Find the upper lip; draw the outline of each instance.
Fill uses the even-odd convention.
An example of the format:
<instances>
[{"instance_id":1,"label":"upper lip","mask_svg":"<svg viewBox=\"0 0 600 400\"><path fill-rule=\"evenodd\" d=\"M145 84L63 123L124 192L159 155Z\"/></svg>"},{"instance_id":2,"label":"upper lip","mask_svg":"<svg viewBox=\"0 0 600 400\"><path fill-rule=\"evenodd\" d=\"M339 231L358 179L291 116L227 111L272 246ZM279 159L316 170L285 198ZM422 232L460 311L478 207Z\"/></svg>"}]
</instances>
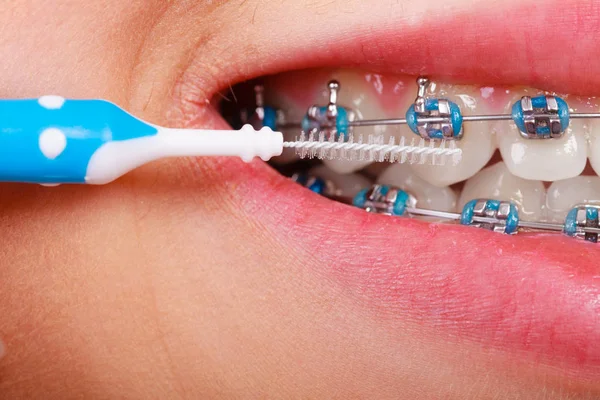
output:
<instances>
[{"instance_id":1,"label":"upper lip","mask_svg":"<svg viewBox=\"0 0 600 400\"><path fill-rule=\"evenodd\" d=\"M281 24L281 16L289 13L276 9L288 7L285 2L271 5L264 12L261 30L248 25L242 45L220 53L221 60L214 73L207 75L206 60L197 60L187 69L182 80L188 86L183 94L190 101L201 103L212 94L233 84L260 76L289 70L328 66L365 68L373 71L432 76L443 81L497 85L525 85L558 92L582 95L594 95L600 90L600 73L595 62L600 56L600 48L597 44L597 33L600 22L599 3L595 1L554 1L528 4L525 10L522 4L476 2L465 9L446 1L448 7L441 9L422 1L408 1L401 7L394 7L386 2L372 2L351 6L342 13L315 15L310 6L295 11L296 19ZM236 31L222 30L214 34L227 44L232 40L227 34L240 34ZM234 17L232 23L244 24L244 16L238 21Z\"/></svg>"},{"instance_id":2,"label":"upper lip","mask_svg":"<svg viewBox=\"0 0 600 400\"><path fill-rule=\"evenodd\" d=\"M597 266L598 248L558 236L513 238L465 227L433 225L407 219L372 215L318 198L276 174L262 163L245 164L224 158L217 164L220 179L230 184L237 206L261 226L272 233L298 257L303 257L316 273L334 277L367 297L367 302L382 319L406 319L438 328L509 352L524 351L545 362L567 364L572 370L593 372L600 363L600 274ZM425 74L463 83L519 84L584 95L600 89L600 75L589 61L600 58L597 29L600 18L596 2L554 1L522 9L519 4L489 6L484 1L467 10L453 9L442 12L410 2L405 8L390 10L388 2L364 3L370 12L337 13L331 27L325 24L334 16L322 15L296 23L280 24L276 8L285 2L273 2L265 26L254 34L251 28L242 42L252 44L253 52L234 51L226 55L218 74L207 76L202 62L193 63L180 81L198 98L177 98L182 109L191 110L182 103L202 104L202 99L232 83L280 71L319 66L352 66L417 75ZM198 124L221 124L211 112L194 121Z\"/></svg>"}]
</instances>

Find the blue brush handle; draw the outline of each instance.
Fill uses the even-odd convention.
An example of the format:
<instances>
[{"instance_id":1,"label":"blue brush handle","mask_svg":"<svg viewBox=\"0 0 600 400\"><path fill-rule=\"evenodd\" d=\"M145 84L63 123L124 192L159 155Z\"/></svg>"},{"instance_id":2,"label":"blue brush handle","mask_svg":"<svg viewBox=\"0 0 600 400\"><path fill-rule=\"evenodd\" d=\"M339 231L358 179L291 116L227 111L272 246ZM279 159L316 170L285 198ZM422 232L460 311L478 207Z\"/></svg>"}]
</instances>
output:
<instances>
[{"instance_id":1,"label":"blue brush handle","mask_svg":"<svg viewBox=\"0 0 600 400\"><path fill-rule=\"evenodd\" d=\"M86 176L90 160L100 147L110 142L140 138L157 134L157 128L136 118L114 104L103 100L67 100L58 96L45 96L39 99L21 100L0 100L0 181L40 183L86 183Z\"/></svg>"}]
</instances>

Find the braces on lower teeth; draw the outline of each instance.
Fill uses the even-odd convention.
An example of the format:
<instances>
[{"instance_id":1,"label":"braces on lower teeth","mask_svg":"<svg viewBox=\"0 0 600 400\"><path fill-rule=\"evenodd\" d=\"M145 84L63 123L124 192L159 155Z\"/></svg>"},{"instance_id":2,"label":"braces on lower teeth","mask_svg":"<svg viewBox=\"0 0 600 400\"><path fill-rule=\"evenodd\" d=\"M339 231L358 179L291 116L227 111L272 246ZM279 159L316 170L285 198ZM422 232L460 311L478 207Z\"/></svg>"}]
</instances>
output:
<instances>
[{"instance_id":1,"label":"braces on lower teeth","mask_svg":"<svg viewBox=\"0 0 600 400\"><path fill-rule=\"evenodd\" d=\"M524 221L520 221L517 206L511 202L488 199L475 199L466 203L461 213L455 213L417 208L415 198L401 189L386 185L374 185L370 188L362 190L353 200L353 204L370 212L399 216L424 216L459 222L463 225L476 227L506 234L515 234L520 231L542 231L561 232L568 236L596 243L600 232L599 215L600 206L591 204L581 204L574 206L567 215L564 224Z\"/></svg>"},{"instance_id":2,"label":"braces on lower teeth","mask_svg":"<svg viewBox=\"0 0 600 400\"><path fill-rule=\"evenodd\" d=\"M291 177L292 180L297 183L318 194L322 195L326 197L331 197L335 196L335 188L332 182L322 179L322 178L303 173L294 173Z\"/></svg>"},{"instance_id":3,"label":"braces on lower teeth","mask_svg":"<svg viewBox=\"0 0 600 400\"><path fill-rule=\"evenodd\" d=\"M335 196L335 187L331 182L315 176L296 173L290 178L296 182L316 193L346 203L351 204L368 212L399 217L430 217L451 222L457 222L462 225L480 228L500 233L512 235L522 231L527 232L561 232L567 236L595 243L599 242L600 224L599 217L600 205L590 204L579 204L574 206L567 215L563 224L542 222L524 221L520 220L517 207L513 202L488 199L475 199L466 203L461 213L457 213L418 208L416 198L411 194L394 186L375 184L368 188L361 190L353 199Z\"/></svg>"}]
</instances>

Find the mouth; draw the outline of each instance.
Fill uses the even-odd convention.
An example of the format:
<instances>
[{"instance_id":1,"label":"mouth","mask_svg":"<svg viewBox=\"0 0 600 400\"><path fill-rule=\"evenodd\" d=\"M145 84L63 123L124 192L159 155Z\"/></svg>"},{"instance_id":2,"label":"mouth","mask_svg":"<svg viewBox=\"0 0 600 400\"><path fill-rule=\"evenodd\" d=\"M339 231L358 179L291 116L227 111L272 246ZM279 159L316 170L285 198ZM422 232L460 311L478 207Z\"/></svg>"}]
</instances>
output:
<instances>
[{"instance_id":1,"label":"mouth","mask_svg":"<svg viewBox=\"0 0 600 400\"><path fill-rule=\"evenodd\" d=\"M462 338L514 355L526 355L536 362L562 368L580 379L596 379L600 371L600 246L557 234L526 233L512 236L425 218L408 218L378 215L315 194L260 161L247 164L225 158L214 163L224 185L233 189L232 199L246 215L326 279L333 279L349 288L381 319L408 319L433 328L441 334ZM276 3L261 15L270 34L257 37L248 32L252 51L228 54L207 86L199 71L203 63L192 64L181 81L187 97L177 99L180 116L190 126L227 126L213 106L218 105L223 114L230 117L254 105L253 85L258 79L264 84L264 103L281 110L287 121L300 122L311 105L327 105L327 82L334 78L342 84L337 102L356 112L358 119L400 118L415 100L417 76L426 74L434 79L428 95L448 99L458 105L464 115L510 113L511 106L523 96L557 95L566 100L572 113L598 113L600 106L593 94L600 89L600 75L588 61L600 55L600 46L596 46L598 15L595 4L570 3L567 13L565 3L544 4L524 14L518 4L473 7L468 12L452 5L443 10L428 1L403 7L363 4L339 16L332 28L323 23L334 16L302 17L308 10L297 10L299 22L282 28L275 18L281 11ZM463 150L460 165L394 164L330 160L314 163L298 162L291 151L272 163L283 174L306 173L329 184L337 197L350 198L375 183L394 186L411 194L421 208L459 213L470 200L480 198L509 201L517 206L521 220L562 223L575 204L600 202L600 119L571 120L562 137L540 141L523 138L516 126L506 121L482 121L465 124L463 137L456 144ZM355 127L355 133L411 138L415 134L406 126ZM289 139L299 134L298 128L282 129Z\"/></svg>"}]
</instances>

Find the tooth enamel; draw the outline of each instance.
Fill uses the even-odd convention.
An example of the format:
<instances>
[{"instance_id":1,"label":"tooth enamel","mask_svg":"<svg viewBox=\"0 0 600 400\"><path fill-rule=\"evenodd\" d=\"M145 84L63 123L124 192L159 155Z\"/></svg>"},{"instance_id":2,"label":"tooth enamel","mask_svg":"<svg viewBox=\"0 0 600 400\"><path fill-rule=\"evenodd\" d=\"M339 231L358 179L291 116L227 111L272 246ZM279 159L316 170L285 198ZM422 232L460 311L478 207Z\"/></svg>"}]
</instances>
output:
<instances>
[{"instance_id":1,"label":"tooth enamel","mask_svg":"<svg viewBox=\"0 0 600 400\"><path fill-rule=\"evenodd\" d=\"M391 163L387 162L376 162L371 164L364 168L361 172L365 174L367 176L373 177L377 177L381 175L387 168L392 165Z\"/></svg>"},{"instance_id":2,"label":"tooth enamel","mask_svg":"<svg viewBox=\"0 0 600 400\"><path fill-rule=\"evenodd\" d=\"M320 165L309 170L308 174L318 177L324 180L329 181L334 185L336 191L334 195L344 197L353 198L359 191L368 187L372 184L371 180L366 177L359 174L348 174L342 175L332 170L325 165Z\"/></svg>"},{"instance_id":3,"label":"tooth enamel","mask_svg":"<svg viewBox=\"0 0 600 400\"><path fill-rule=\"evenodd\" d=\"M585 167L587 156L587 151L586 137L589 133L588 123L580 119L571 119L569 126L561 138L553 139L527 139L522 137L513 121L498 121L494 126L498 146L503 159L511 173L524 179L548 181L555 181L574 177L580 174ZM505 109L504 113L510 113L513 104L523 96L528 95L533 97L543 93L530 90L520 91L519 96L514 96Z\"/></svg>"},{"instance_id":4,"label":"tooth enamel","mask_svg":"<svg viewBox=\"0 0 600 400\"><path fill-rule=\"evenodd\" d=\"M377 179L377 183L395 186L413 195L417 200L417 207L422 208L443 211L454 211L457 200L457 195L450 187L438 187L431 184L413 174L409 166L402 164L393 164L386 169Z\"/></svg>"},{"instance_id":5,"label":"tooth enamel","mask_svg":"<svg viewBox=\"0 0 600 400\"><path fill-rule=\"evenodd\" d=\"M458 202L459 206L458 210L462 210L462 208L468 201L479 198L487 198L497 200L508 200L512 201L517 205L521 219L531 221L542 219L544 215L544 205L546 198L545 188L541 181L526 180L513 175L510 172L503 162L499 162L482 170L466 182Z\"/></svg>"},{"instance_id":6,"label":"tooth enamel","mask_svg":"<svg viewBox=\"0 0 600 400\"><path fill-rule=\"evenodd\" d=\"M567 213L578 203L588 202L600 204L600 177L596 176L579 176L572 178L553 182L548 189L546 202L547 212L547 218L554 222L564 222Z\"/></svg>"},{"instance_id":7,"label":"tooth enamel","mask_svg":"<svg viewBox=\"0 0 600 400\"><path fill-rule=\"evenodd\" d=\"M342 83L338 96L338 104L354 111L356 114L357 119L382 119L387 118L376 92L372 89L373 83L366 80L364 74L357 71L341 70L332 73L331 79L335 79ZM370 161L325 160L322 162L332 170L341 174L345 174L359 170L370 164ZM359 127L353 128L354 137L357 138L362 134L365 139L370 135L383 135L385 141L389 140L389 137L398 131L398 126L383 126ZM315 103L326 105L328 102L328 92L325 89ZM322 88L326 88L325 81Z\"/></svg>"},{"instance_id":8,"label":"tooth enamel","mask_svg":"<svg viewBox=\"0 0 600 400\"><path fill-rule=\"evenodd\" d=\"M589 132L588 155L590 163L596 174L600 175L600 119L595 118L588 120ZM600 105L598 104L596 99L588 99L583 105L581 112L598 112Z\"/></svg>"},{"instance_id":9,"label":"tooth enamel","mask_svg":"<svg viewBox=\"0 0 600 400\"><path fill-rule=\"evenodd\" d=\"M457 165L452 167L450 162L443 166L427 164L415 164L411 166L415 174L434 185L442 187L454 184L471 177L487 164L495 150L495 140L492 134L490 122L465 122L463 126L464 135L461 140L456 142L458 148L463 149L461 162ZM462 86L441 84L432 84L430 88L430 95L440 98L446 98L456 103L464 115L483 114L491 114L492 110L488 107L489 100L482 100L482 89L472 86ZM491 97L490 88L486 88L485 95ZM410 139L415 136L411 131L406 137Z\"/></svg>"}]
</instances>

